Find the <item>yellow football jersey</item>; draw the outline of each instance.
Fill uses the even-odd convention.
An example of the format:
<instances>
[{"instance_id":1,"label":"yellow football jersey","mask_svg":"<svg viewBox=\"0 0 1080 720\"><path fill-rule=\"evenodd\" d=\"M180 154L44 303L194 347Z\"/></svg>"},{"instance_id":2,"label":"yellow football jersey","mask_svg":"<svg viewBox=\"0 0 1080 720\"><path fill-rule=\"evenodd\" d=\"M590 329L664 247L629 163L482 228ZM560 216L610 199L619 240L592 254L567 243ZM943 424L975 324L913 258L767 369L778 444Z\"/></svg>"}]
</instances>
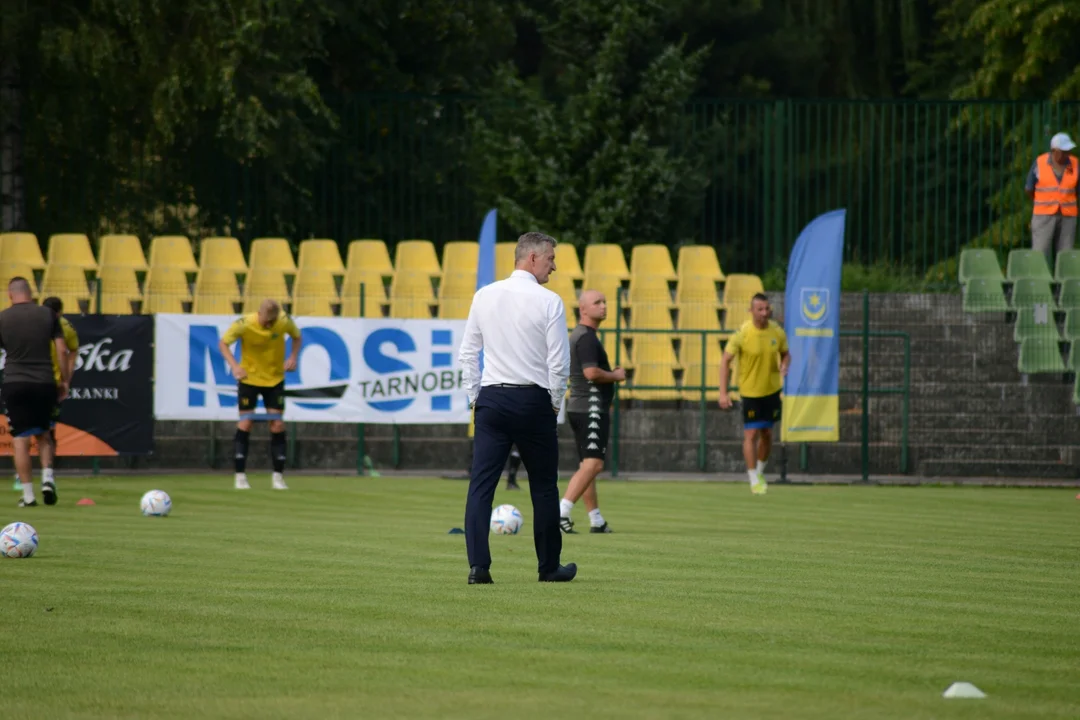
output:
<instances>
[{"instance_id":1,"label":"yellow football jersey","mask_svg":"<svg viewBox=\"0 0 1080 720\"><path fill-rule=\"evenodd\" d=\"M247 373L244 384L262 387L273 387L284 381L285 343L286 336L292 337L296 342L300 337L300 331L293 320L282 313L270 328L265 328L260 324L257 313L249 313L233 323L223 337L223 341L230 345L237 340L241 342L240 355L240 364Z\"/></svg>"},{"instance_id":2,"label":"yellow football jersey","mask_svg":"<svg viewBox=\"0 0 1080 720\"><path fill-rule=\"evenodd\" d=\"M789 351L785 331L776 323L770 320L766 328L760 330L750 321L746 321L738 331L729 339L724 352L737 358L739 366L739 375L738 382L740 396L751 398L764 397L780 392L783 386L780 374L780 356Z\"/></svg>"},{"instance_id":3,"label":"yellow football jersey","mask_svg":"<svg viewBox=\"0 0 1080 720\"><path fill-rule=\"evenodd\" d=\"M77 353L79 348L79 342L77 334L71 323L61 316L59 320L62 331L65 344L70 352ZM55 343L50 343L50 349L55 381L58 386L62 378L61 371L56 350Z\"/></svg>"}]
</instances>

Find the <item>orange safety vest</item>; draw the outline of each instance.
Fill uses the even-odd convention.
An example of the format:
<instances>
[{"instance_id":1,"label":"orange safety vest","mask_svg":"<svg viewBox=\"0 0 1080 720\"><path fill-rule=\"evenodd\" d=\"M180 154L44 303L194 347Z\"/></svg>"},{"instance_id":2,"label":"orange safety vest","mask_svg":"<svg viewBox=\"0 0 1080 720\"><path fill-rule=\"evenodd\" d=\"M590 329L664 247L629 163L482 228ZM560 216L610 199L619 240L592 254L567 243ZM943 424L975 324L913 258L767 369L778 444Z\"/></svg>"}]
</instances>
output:
<instances>
[{"instance_id":1,"label":"orange safety vest","mask_svg":"<svg viewBox=\"0 0 1080 720\"><path fill-rule=\"evenodd\" d=\"M1051 215L1060 214L1067 217L1074 217L1078 216L1077 195L1077 187L1080 176L1080 161L1075 157L1069 155L1069 166L1065 169L1060 182L1054 173L1050 158L1050 153L1044 153L1037 158L1037 181L1034 193L1034 215Z\"/></svg>"}]
</instances>

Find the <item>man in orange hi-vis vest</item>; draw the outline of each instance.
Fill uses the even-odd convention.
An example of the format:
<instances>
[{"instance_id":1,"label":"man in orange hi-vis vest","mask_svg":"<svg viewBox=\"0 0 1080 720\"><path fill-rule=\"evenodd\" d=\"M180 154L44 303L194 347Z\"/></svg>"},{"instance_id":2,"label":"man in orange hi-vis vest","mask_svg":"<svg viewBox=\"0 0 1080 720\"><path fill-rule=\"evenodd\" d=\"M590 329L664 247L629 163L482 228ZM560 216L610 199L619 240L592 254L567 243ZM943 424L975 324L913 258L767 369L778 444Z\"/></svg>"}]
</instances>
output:
<instances>
[{"instance_id":1,"label":"man in orange hi-vis vest","mask_svg":"<svg viewBox=\"0 0 1080 720\"><path fill-rule=\"evenodd\" d=\"M1027 178L1026 191L1034 203L1031 225L1033 248L1044 253L1052 269L1053 252L1072 249L1074 245L1078 212L1077 199L1078 176L1080 176L1080 162L1068 152L1077 147L1067 133L1058 133L1051 138L1050 152L1038 156Z\"/></svg>"}]
</instances>

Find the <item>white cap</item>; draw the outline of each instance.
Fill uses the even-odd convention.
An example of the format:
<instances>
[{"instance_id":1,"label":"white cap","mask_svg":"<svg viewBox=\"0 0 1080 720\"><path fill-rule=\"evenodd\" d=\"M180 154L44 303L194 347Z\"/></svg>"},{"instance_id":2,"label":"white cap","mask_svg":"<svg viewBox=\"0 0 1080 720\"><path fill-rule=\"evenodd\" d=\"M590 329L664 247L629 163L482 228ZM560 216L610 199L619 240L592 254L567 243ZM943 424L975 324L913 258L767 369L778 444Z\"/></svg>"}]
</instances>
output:
<instances>
[{"instance_id":1,"label":"white cap","mask_svg":"<svg viewBox=\"0 0 1080 720\"><path fill-rule=\"evenodd\" d=\"M1050 146L1051 150L1072 151L1076 146L1068 134L1062 132L1054 135L1051 140Z\"/></svg>"}]
</instances>

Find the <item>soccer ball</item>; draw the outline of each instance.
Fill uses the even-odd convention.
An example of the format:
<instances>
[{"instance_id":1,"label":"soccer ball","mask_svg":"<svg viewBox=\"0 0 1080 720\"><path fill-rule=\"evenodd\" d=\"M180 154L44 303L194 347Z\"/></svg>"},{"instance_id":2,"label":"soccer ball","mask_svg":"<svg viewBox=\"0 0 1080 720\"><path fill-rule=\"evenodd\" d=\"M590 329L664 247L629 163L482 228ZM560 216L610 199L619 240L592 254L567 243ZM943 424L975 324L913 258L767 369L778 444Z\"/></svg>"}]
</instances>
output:
<instances>
[{"instance_id":1,"label":"soccer ball","mask_svg":"<svg viewBox=\"0 0 1080 720\"><path fill-rule=\"evenodd\" d=\"M151 490L143 495L140 502L140 508L143 515L148 516L158 516L163 517L168 515L171 510L171 500L169 496L165 491L159 490Z\"/></svg>"},{"instance_id":2,"label":"soccer ball","mask_svg":"<svg viewBox=\"0 0 1080 720\"><path fill-rule=\"evenodd\" d=\"M18 559L31 557L35 552L38 546L38 536L36 531L31 525L19 522L8 524L0 533L0 554L8 558Z\"/></svg>"},{"instance_id":3,"label":"soccer ball","mask_svg":"<svg viewBox=\"0 0 1080 720\"><path fill-rule=\"evenodd\" d=\"M493 510L491 517L490 526L491 531L496 534L510 535L517 534L521 529L524 523L523 517L517 508L508 504L504 504L499 506Z\"/></svg>"}]
</instances>

